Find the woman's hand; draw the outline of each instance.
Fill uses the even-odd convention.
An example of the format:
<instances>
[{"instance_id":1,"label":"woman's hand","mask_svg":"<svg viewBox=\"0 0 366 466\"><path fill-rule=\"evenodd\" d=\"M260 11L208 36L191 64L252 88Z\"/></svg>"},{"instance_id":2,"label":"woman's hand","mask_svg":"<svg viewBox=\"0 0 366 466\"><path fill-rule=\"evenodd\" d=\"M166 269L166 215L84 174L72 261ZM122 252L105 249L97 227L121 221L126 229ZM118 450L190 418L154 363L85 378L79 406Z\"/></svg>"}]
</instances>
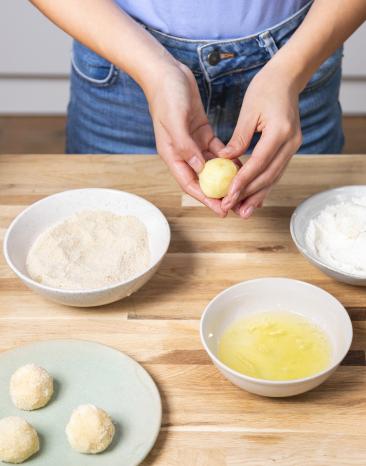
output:
<instances>
[{"instance_id":1,"label":"woman's hand","mask_svg":"<svg viewBox=\"0 0 366 466\"><path fill-rule=\"evenodd\" d=\"M222 201L222 206L225 211L232 209L243 218L248 218L253 212L255 208L260 206L273 185L279 180L293 154L297 151L301 144L301 131L298 104L298 91L287 78L285 73L270 62L253 78L245 95L236 128L231 139L226 147L219 152L220 157L236 158L242 155L247 149L255 132L260 132L261 136L250 157L239 171L233 181L228 194Z\"/></svg>"},{"instance_id":2,"label":"woman's hand","mask_svg":"<svg viewBox=\"0 0 366 466\"><path fill-rule=\"evenodd\" d=\"M159 75L156 83L152 83L152 87L146 93L153 122L156 142L158 152L168 166L172 174L179 184L183 191L195 198L210 208L218 215L223 217L227 214L222 208L220 200L207 198L202 192L199 186L197 175L202 169L206 160L217 154L224 146L220 140L215 137L204 110L196 81L191 71L183 64L176 62L176 66L169 64Z\"/></svg>"},{"instance_id":3,"label":"woman's hand","mask_svg":"<svg viewBox=\"0 0 366 466\"><path fill-rule=\"evenodd\" d=\"M66 0L59 2L52 0L30 0L56 24L75 38L129 74L144 90L148 98L154 125L158 150L185 191L198 199L222 216L232 207L244 217L250 215L252 207L260 204L274 182L278 179L291 156L299 147L301 139L297 102L299 92L322 62L341 45L344 41L366 18L366 0L333 0L331 10L327 0L315 0L302 25L253 80L246 94L238 124L227 152L220 155L234 158L244 153L254 132L261 131L262 136L250 159L239 172L228 195L222 202L206 198L199 188L196 174L202 166L204 158L216 153L224 146L213 134L203 109L196 83L192 74L187 68L179 64L157 40L127 14L112 0L85 0L81 2ZM290 81L290 74L298 82L296 91ZM286 64L280 71L281 55ZM154 85L154 75L159 77Z\"/></svg>"}]
</instances>

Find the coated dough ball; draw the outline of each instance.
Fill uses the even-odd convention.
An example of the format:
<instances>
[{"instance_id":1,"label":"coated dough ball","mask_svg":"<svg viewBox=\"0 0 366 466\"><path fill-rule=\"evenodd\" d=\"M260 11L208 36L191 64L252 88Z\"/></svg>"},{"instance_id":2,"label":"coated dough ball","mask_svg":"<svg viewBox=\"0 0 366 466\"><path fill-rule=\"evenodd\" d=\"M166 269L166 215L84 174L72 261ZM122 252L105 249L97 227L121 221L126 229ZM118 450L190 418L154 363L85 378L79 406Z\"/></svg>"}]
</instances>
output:
<instances>
[{"instance_id":1,"label":"coated dough ball","mask_svg":"<svg viewBox=\"0 0 366 466\"><path fill-rule=\"evenodd\" d=\"M206 162L204 167L199 176L199 183L202 191L207 197L220 199L227 195L230 185L238 170L237 166L232 160L220 158L215 158Z\"/></svg>"},{"instance_id":2,"label":"coated dough ball","mask_svg":"<svg viewBox=\"0 0 366 466\"><path fill-rule=\"evenodd\" d=\"M112 442L115 432L115 428L110 417L105 411L90 404L81 405L74 410L66 427L66 432L69 443L73 449L81 453L95 454L104 451Z\"/></svg>"},{"instance_id":3,"label":"coated dough ball","mask_svg":"<svg viewBox=\"0 0 366 466\"><path fill-rule=\"evenodd\" d=\"M36 430L22 418L13 416L0 419L0 460L9 463L18 464L23 462L36 453L39 449L39 439Z\"/></svg>"},{"instance_id":4,"label":"coated dough ball","mask_svg":"<svg viewBox=\"0 0 366 466\"><path fill-rule=\"evenodd\" d=\"M10 382L10 395L13 402L18 409L25 410L34 410L45 406L49 401L53 393L53 379L46 370L33 364L28 364L21 367L12 375Z\"/></svg>"}]
</instances>

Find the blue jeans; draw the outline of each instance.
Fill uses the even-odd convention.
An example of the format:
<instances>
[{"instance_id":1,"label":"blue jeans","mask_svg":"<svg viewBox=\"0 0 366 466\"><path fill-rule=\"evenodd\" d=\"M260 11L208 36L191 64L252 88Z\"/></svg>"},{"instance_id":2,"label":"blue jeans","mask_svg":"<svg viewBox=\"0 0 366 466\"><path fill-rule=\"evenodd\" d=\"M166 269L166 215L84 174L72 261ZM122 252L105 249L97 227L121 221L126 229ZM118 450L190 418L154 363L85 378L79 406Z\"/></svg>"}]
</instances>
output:
<instances>
[{"instance_id":1,"label":"blue jeans","mask_svg":"<svg viewBox=\"0 0 366 466\"><path fill-rule=\"evenodd\" d=\"M73 49L71 81L71 95L68 110L67 137L67 153L156 153L154 133L146 99L139 85L125 73L78 42L74 42ZM225 144L230 139L236 124L244 95L252 79L293 34L302 22L309 8L309 4L290 18L272 28L257 35L234 40L204 41L181 39L147 28L152 35L178 60L188 66L195 76L206 112L216 134ZM300 96L299 102L303 142L299 152L305 154L340 153L344 144L339 96L341 76L342 48L338 50L326 60L314 74ZM257 134L252 140L252 148L256 141Z\"/></svg>"}]
</instances>

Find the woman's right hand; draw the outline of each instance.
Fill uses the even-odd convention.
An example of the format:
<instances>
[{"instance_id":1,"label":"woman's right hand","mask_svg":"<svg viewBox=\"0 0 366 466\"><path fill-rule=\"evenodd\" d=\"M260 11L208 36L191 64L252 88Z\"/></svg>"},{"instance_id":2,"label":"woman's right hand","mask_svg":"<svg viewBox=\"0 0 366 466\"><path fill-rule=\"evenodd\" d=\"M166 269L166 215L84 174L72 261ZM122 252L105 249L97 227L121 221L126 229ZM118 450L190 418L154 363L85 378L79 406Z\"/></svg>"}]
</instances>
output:
<instances>
[{"instance_id":1,"label":"woman's right hand","mask_svg":"<svg viewBox=\"0 0 366 466\"><path fill-rule=\"evenodd\" d=\"M196 81L190 69L177 61L176 64L169 64L159 75L155 84L145 93L147 97L154 128L157 150L183 191L201 202L211 209L219 216L224 217L226 213L221 206L221 200L207 198L200 189L197 175L202 169L206 160L217 155L218 151L225 146L214 134L204 110L199 91Z\"/></svg>"}]
</instances>

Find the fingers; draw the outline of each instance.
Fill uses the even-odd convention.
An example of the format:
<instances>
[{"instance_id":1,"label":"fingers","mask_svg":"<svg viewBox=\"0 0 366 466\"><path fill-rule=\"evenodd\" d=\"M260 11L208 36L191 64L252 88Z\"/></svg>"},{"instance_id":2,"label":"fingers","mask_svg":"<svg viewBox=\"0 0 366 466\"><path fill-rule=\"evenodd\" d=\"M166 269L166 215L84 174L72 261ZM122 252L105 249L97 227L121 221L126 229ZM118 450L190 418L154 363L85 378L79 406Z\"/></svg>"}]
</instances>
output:
<instances>
[{"instance_id":1,"label":"fingers","mask_svg":"<svg viewBox=\"0 0 366 466\"><path fill-rule=\"evenodd\" d=\"M201 139L200 147L207 147L208 149L203 152L206 159L207 160L219 157L219 153L225 146L223 142L217 137L214 134L211 127L207 124L208 128L205 128L205 137ZM237 166L239 170L242 166L242 162L238 159L233 159L233 161Z\"/></svg>"},{"instance_id":2,"label":"fingers","mask_svg":"<svg viewBox=\"0 0 366 466\"><path fill-rule=\"evenodd\" d=\"M220 150L225 147L221 140L215 136L211 127L207 121L203 121L201 125L194 130L191 134L187 123L182 124L175 126L173 132L170 127L169 138L171 142L172 149L181 159L185 160L196 173L200 173L203 168L206 158L204 153L209 153L217 157ZM164 127L163 129L167 134L167 131Z\"/></svg>"},{"instance_id":3,"label":"fingers","mask_svg":"<svg viewBox=\"0 0 366 466\"><path fill-rule=\"evenodd\" d=\"M276 183L285 170L288 164L297 148L291 142L284 145L278 152L274 158L263 172L247 185L241 192L238 200L242 200L266 187L270 186Z\"/></svg>"},{"instance_id":4,"label":"fingers","mask_svg":"<svg viewBox=\"0 0 366 466\"><path fill-rule=\"evenodd\" d=\"M201 190L196 176L192 169L182 160L171 160L167 163L173 175L176 179L182 190L197 200L201 202L215 212L219 217L224 217L228 214L221 208L221 201L217 199L212 199L205 196Z\"/></svg>"},{"instance_id":5,"label":"fingers","mask_svg":"<svg viewBox=\"0 0 366 466\"><path fill-rule=\"evenodd\" d=\"M220 157L231 158L236 158L244 154L248 148L252 139L254 133L257 127L258 117L252 115L244 109L244 105L242 107L235 130L229 142L218 154Z\"/></svg>"},{"instance_id":6,"label":"fingers","mask_svg":"<svg viewBox=\"0 0 366 466\"><path fill-rule=\"evenodd\" d=\"M162 140L166 141L168 140L172 152L188 163L193 170L198 173L203 169L205 161L203 154L199 146L190 134L188 123L185 118L184 120L180 122L176 120L175 124L170 126L169 129L165 128L163 123L154 126L156 139L158 141ZM158 151L160 154L160 149L158 146Z\"/></svg>"},{"instance_id":7,"label":"fingers","mask_svg":"<svg viewBox=\"0 0 366 466\"><path fill-rule=\"evenodd\" d=\"M212 154L217 157L220 150L226 146L223 143L219 138L215 136L211 126L207 120L193 131L192 136L193 138L201 149L209 151Z\"/></svg>"},{"instance_id":8,"label":"fingers","mask_svg":"<svg viewBox=\"0 0 366 466\"><path fill-rule=\"evenodd\" d=\"M179 155L172 150L172 146L169 144L163 144L160 153L161 156L167 165L172 174L178 183L182 190L202 203L215 212L219 217L224 217L228 214L221 208L221 201L217 199L211 199L206 197L201 190L198 181L197 176L194 170L187 164L185 160L181 159ZM205 155L207 156L210 154L205 151Z\"/></svg>"},{"instance_id":9,"label":"fingers","mask_svg":"<svg viewBox=\"0 0 366 466\"><path fill-rule=\"evenodd\" d=\"M209 146L212 151L220 144L219 140L214 141L213 134L207 123L207 128L203 124L200 130L200 140L196 142L191 136L188 137L192 140L187 142L186 146L177 146L177 143L173 142L171 135L162 125L154 125L158 151L183 191L190 195L208 207L221 217L224 217L228 214L222 209L221 200L208 198L203 193L200 188L197 177L197 173L201 170L206 160L215 156L210 151L205 149L204 145ZM196 164L196 160L192 160L192 150L196 150L194 157L199 153L199 161L201 165L200 169ZM197 141L197 133L193 135ZM213 147L208 143L214 143ZM202 150L198 147L202 144Z\"/></svg>"},{"instance_id":10,"label":"fingers","mask_svg":"<svg viewBox=\"0 0 366 466\"><path fill-rule=\"evenodd\" d=\"M250 217L256 208L262 207L265 198L273 187L279 180L283 174L292 156L301 144L301 138L296 138L289 142L282 147L274 159L269 165L267 170L252 182L247 188L243 190L238 199L239 200L233 209L238 215L245 219Z\"/></svg>"},{"instance_id":11,"label":"fingers","mask_svg":"<svg viewBox=\"0 0 366 466\"><path fill-rule=\"evenodd\" d=\"M208 148L211 153L217 157L218 157L219 152L225 147L224 143L217 137L213 137L210 141L208 145Z\"/></svg>"},{"instance_id":12,"label":"fingers","mask_svg":"<svg viewBox=\"0 0 366 466\"><path fill-rule=\"evenodd\" d=\"M234 179L229 189L228 195L223 200L222 204L224 209L228 210L234 207L238 200L241 192L259 175L264 172L281 147L283 140L280 134L273 130L263 131L262 135L254 149L253 153L240 170Z\"/></svg>"},{"instance_id":13,"label":"fingers","mask_svg":"<svg viewBox=\"0 0 366 466\"><path fill-rule=\"evenodd\" d=\"M234 212L244 219L248 219L252 215L256 208L262 207L265 198L271 190L272 185L261 190L250 196L243 201L237 204L234 208Z\"/></svg>"},{"instance_id":14,"label":"fingers","mask_svg":"<svg viewBox=\"0 0 366 466\"><path fill-rule=\"evenodd\" d=\"M193 179L192 181L185 186L185 190L187 194L188 194L197 200L201 202L213 211L220 217L222 218L226 217L227 213L222 209L220 200L216 199L212 199L205 196L202 192L200 188L199 184L197 180Z\"/></svg>"},{"instance_id":15,"label":"fingers","mask_svg":"<svg viewBox=\"0 0 366 466\"><path fill-rule=\"evenodd\" d=\"M205 159L199 147L191 137L187 134L179 140L173 139L175 141L174 146L174 150L183 160L187 162L190 167L197 173L201 172L203 168L205 163Z\"/></svg>"},{"instance_id":16,"label":"fingers","mask_svg":"<svg viewBox=\"0 0 366 466\"><path fill-rule=\"evenodd\" d=\"M206 161L216 158L211 152L207 151L203 151L203 154Z\"/></svg>"}]
</instances>

